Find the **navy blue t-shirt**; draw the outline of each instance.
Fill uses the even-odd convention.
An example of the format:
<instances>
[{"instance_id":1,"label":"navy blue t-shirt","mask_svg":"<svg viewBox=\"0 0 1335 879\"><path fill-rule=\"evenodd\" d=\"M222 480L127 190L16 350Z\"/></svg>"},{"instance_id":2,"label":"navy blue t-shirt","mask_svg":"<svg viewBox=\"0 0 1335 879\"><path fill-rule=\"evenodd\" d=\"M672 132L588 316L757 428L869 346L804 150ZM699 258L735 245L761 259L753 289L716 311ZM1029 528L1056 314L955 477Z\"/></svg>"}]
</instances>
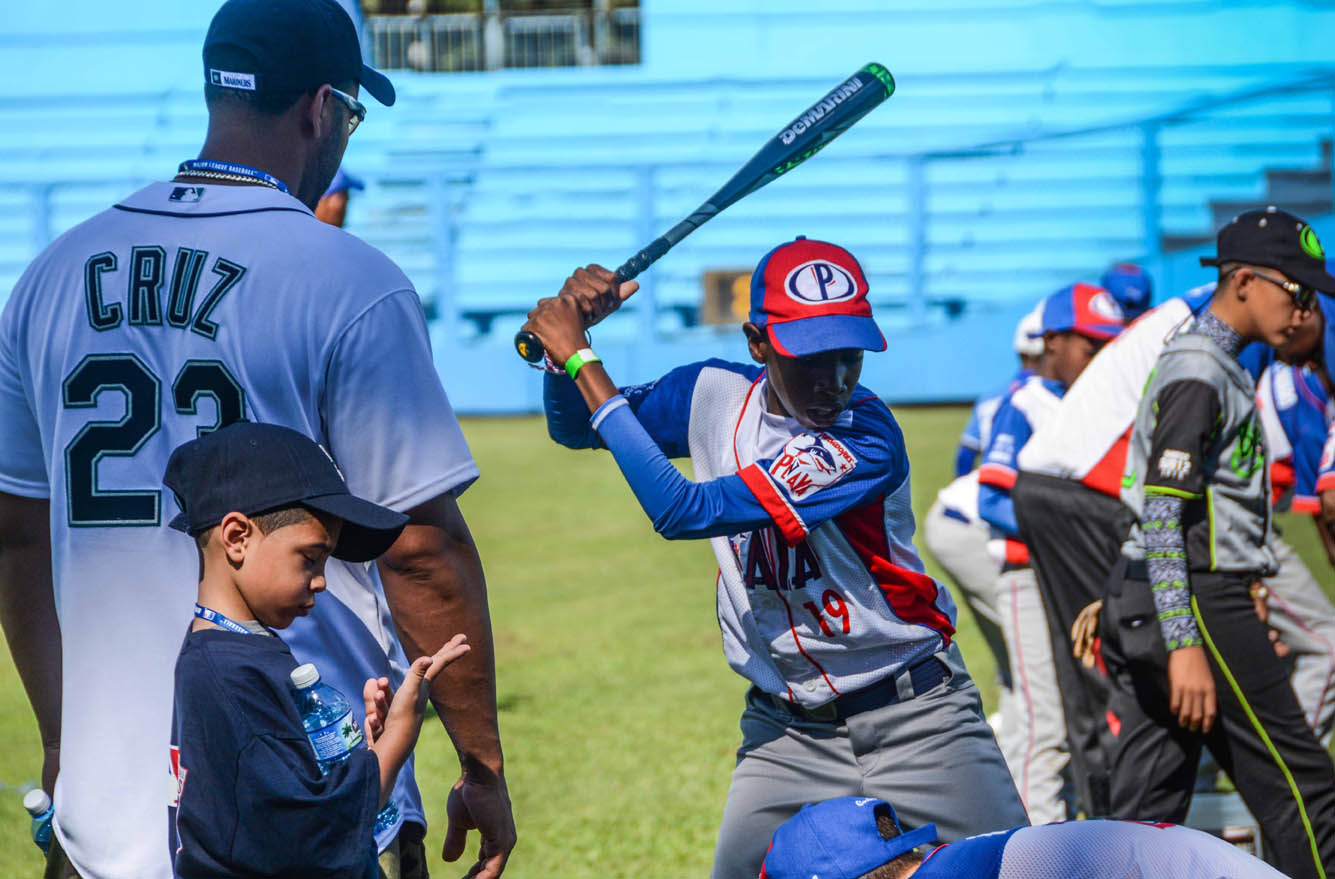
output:
<instances>
[{"instance_id":1,"label":"navy blue t-shirt","mask_svg":"<svg viewBox=\"0 0 1335 879\"><path fill-rule=\"evenodd\" d=\"M281 638L212 629L188 632L176 664L171 763L177 786L169 821L176 875L182 879L247 875L364 879L375 858L373 828L380 795L379 764L372 751L358 750L323 777L301 723L289 674L298 665Z\"/></svg>"}]
</instances>

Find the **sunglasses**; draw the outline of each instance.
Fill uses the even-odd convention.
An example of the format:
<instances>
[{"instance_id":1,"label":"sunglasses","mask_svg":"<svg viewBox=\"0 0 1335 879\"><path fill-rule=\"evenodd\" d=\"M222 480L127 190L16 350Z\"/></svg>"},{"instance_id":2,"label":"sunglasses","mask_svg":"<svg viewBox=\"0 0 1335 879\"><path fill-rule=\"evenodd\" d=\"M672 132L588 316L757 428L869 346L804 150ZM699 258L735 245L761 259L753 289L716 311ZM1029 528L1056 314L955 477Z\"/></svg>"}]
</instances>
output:
<instances>
[{"instance_id":1,"label":"sunglasses","mask_svg":"<svg viewBox=\"0 0 1335 879\"><path fill-rule=\"evenodd\" d=\"M1314 289L1295 282L1282 280L1254 269L1250 269L1253 275L1278 286L1289 293L1295 305L1304 310L1311 310L1316 304L1317 293Z\"/></svg>"},{"instance_id":2,"label":"sunglasses","mask_svg":"<svg viewBox=\"0 0 1335 879\"><path fill-rule=\"evenodd\" d=\"M352 134L366 117L367 111L366 106L354 97L342 91L331 86L330 92L346 106L349 112L348 129L348 136Z\"/></svg>"}]
</instances>

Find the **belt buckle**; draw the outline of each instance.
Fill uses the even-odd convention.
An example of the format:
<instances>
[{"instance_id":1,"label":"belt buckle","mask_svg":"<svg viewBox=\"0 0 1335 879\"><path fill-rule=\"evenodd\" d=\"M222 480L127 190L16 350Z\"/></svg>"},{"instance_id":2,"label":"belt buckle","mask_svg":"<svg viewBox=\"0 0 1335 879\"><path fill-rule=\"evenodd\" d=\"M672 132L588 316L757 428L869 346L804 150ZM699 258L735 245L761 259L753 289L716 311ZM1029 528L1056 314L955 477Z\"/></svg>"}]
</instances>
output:
<instances>
[{"instance_id":1,"label":"belt buckle","mask_svg":"<svg viewBox=\"0 0 1335 879\"><path fill-rule=\"evenodd\" d=\"M810 719L822 722L833 723L837 722L838 718L838 712L834 701L812 708L801 707L801 709Z\"/></svg>"}]
</instances>

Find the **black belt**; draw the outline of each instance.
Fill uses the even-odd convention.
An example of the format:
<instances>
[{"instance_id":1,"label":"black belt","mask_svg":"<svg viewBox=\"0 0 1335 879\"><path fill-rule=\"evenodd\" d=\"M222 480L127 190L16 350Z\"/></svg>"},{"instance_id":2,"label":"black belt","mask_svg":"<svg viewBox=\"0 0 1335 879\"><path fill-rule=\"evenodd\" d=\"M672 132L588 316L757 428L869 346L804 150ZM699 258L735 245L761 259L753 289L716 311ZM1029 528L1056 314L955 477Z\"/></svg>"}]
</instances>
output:
<instances>
[{"instance_id":1,"label":"black belt","mask_svg":"<svg viewBox=\"0 0 1335 879\"><path fill-rule=\"evenodd\" d=\"M776 705L796 717L814 721L837 723L862 712L906 701L933 689L952 675L944 659L934 654L908 668L865 687L840 695L830 702L813 708L805 707L777 696L770 697Z\"/></svg>"}]
</instances>

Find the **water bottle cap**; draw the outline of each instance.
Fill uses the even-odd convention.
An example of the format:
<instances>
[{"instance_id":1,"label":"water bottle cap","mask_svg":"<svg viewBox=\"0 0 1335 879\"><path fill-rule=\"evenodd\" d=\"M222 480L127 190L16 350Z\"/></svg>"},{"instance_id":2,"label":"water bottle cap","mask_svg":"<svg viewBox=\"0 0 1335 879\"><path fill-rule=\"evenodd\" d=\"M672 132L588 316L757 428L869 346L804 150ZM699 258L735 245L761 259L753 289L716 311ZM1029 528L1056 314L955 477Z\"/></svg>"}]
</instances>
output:
<instances>
[{"instance_id":1,"label":"water bottle cap","mask_svg":"<svg viewBox=\"0 0 1335 879\"><path fill-rule=\"evenodd\" d=\"M39 788L35 788L24 795L22 803L25 809L33 816L39 816L45 813L51 806L51 801L46 792Z\"/></svg>"},{"instance_id":2,"label":"water bottle cap","mask_svg":"<svg viewBox=\"0 0 1335 879\"><path fill-rule=\"evenodd\" d=\"M300 689L304 689L313 685L320 680L319 672L313 664L308 663L299 666L290 673L290 678L294 686Z\"/></svg>"}]
</instances>

